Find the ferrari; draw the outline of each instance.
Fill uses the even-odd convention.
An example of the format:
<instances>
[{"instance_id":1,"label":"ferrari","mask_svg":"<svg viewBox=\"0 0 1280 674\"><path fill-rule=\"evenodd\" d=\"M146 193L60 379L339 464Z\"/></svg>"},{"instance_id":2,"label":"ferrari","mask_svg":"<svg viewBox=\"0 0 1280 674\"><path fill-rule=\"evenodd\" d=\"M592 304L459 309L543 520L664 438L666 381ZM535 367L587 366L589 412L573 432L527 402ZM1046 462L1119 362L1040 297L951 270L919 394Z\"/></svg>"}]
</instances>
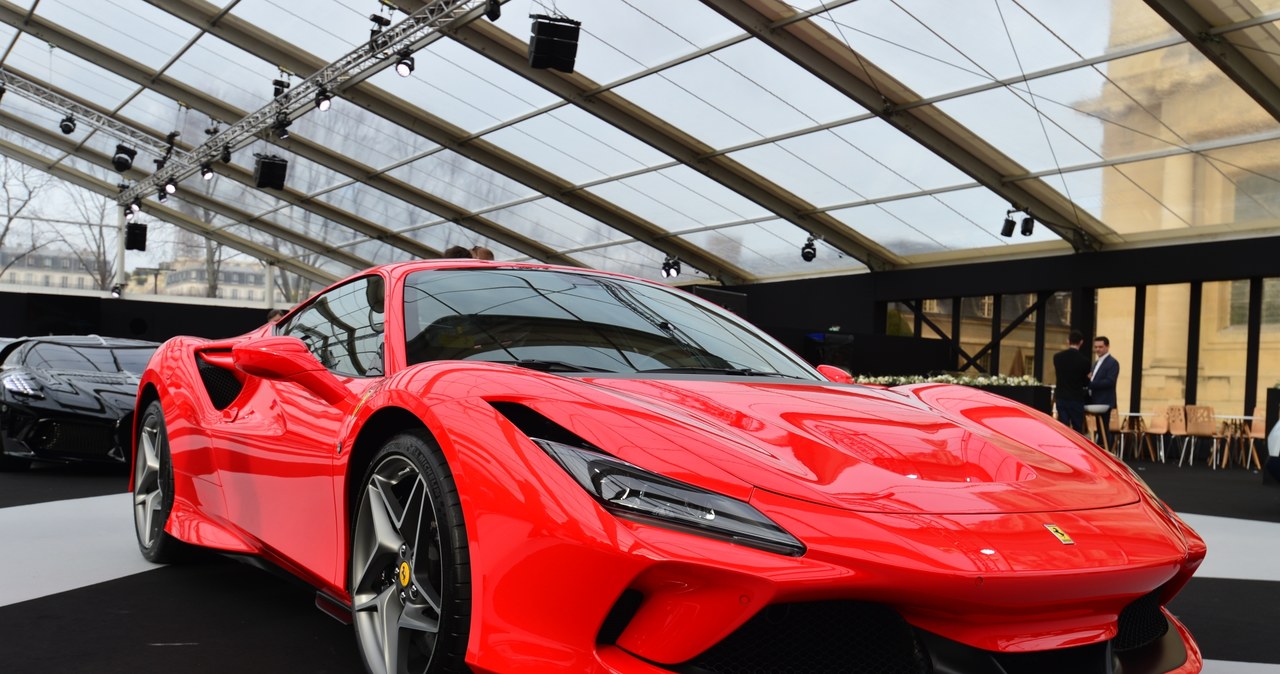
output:
<instances>
[{"instance_id":1,"label":"ferrari","mask_svg":"<svg viewBox=\"0 0 1280 674\"><path fill-rule=\"evenodd\" d=\"M1190 633L1166 607L1203 561L1207 546L1124 464L1048 416L990 393L958 385L863 386L835 366L812 366L744 319L682 290L638 278L581 269L470 260L404 262L367 270L322 291L275 322L232 339L172 338L155 353L142 376L134 415L133 508L140 553L154 563L181 559L193 546L246 556L285 570L315 587L317 607L352 625L358 651L369 672L641 674L832 673L1152 674L1200 672L1203 659Z\"/></svg>"}]
</instances>

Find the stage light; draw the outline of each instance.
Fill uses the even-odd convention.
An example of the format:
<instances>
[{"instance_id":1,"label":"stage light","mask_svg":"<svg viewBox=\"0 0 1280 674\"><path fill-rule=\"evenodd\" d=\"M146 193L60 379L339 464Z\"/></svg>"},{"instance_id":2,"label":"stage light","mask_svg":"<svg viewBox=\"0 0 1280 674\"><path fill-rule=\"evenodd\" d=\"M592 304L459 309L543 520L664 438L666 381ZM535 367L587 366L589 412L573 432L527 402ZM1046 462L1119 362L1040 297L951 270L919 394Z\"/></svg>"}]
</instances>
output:
<instances>
[{"instance_id":1,"label":"stage light","mask_svg":"<svg viewBox=\"0 0 1280 674\"><path fill-rule=\"evenodd\" d=\"M59 128L64 135L68 135L74 132L76 128L76 123L72 115L68 114L59 124Z\"/></svg>"},{"instance_id":2,"label":"stage light","mask_svg":"<svg viewBox=\"0 0 1280 674\"><path fill-rule=\"evenodd\" d=\"M272 81L273 87L273 99L278 98L291 86L288 81L280 79L276 79Z\"/></svg>"},{"instance_id":3,"label":"stage light","mask_svg":"<svg viewBox=\"0 0 1280 674\"><path fill-rule=\"evenodd\" d=\"M228 143L223 147L221 154L220 159L223 163L227 164L231 163L232 159L232 153L230 144Z\"/></svg>"},{"instance_id":4,"label":"stage light","mask_svg":"<svg viewBox=\"0 0 1280 674\"><path fill-rule=\"evenodd\" d=\"M162 203L167 201L168 195L167 190L163 187L157 190L157 197L158 201Z\"/></svg>"},{"instance_id":5,"label":"stage light","mask_svg":"<svg viewBox=\"0 0 1280 674\"><path fill-rule=\"evenodd\" d=\"M132 221L136 216L135 212L130 208L125 208L125 218L127 223Z\"/></svg>"},{"instance_id":6,"label":"stage light","mask_svg":"<svg viewBox=\"0 0 1280 674\"><path fill-rule=\"evenodd\" d=\"M176 193L176 184L173 179L167 179L163 186L163 192L168 194L172 194Z\"/></svg>"},{"instance_id":7,"label":"stage light","mask_svg":"<svg viewBox=\"0 0 1280 674\"><path fill-rule=\"evenodd\" d=\"M397 74L402 77L406 77L413 73L415 66L415 61L409 50L406 49L399 52L397 56L397 60L394 67Z\"/></svg>"},{"instance_id":8,"label":"stage light","mask_svg":"<svg viewBox=\"0 0 1280 674\"><path fill-rule=\"evenodd\" d=\"M814 260L816 256L816 252L815 238L811 235L806 242L801 248L801 257L803 261L810 262Z\"/></svg>"},{"instance_id":9,"label":"stage light","mask_svg":"<svg viewBox=\"0 0 1280 674\"><path fill-rule=\"evenodd\" d=\"M121 297L123 293L123 286L117 283L112 287L110 292L112 297L117 299Z\"/></svg>"},{"instance_id":10,"label":"stage light","mask_svg":"<svg viewBox=\"0 0 1280 674\"><path fill-rule=\"evenodd\" d=\"M495 22L499 20L501 15L501 4L500 0L487 0L485 15L491 22Z\"/></svg>"},{"instance_id":11,"label":"stage light","mask_svg":"<svg viewBox=\"0 0 1280 674\"><path fill-rule=\"evenodd\" d=\"M5 93L6 93L7 89L3 82L0 82L0 98L2 98Z\"/></svg>"},{"instance_id":12,"label":"stage light","mask_svg":"<svg viewBox=\"0 0 1280 674\"><path fill-rule=\"evenodd\" d=\"M140 213L142 209L141 206L141 201L139 198L135 198L135 199L128 207L131 212L135 214Z\"/></svg>"},{"instance_id":13,"label":"stage light","mask_svg":"<svg viewBox=\"0 0 1280 674\"><path fill-rule=\"evenodd\" d=\"M679 275L681 271L681 264L678 258L671 256L667 256L662 265L661 271L664 278L673 278Z\"/></svg>"},{"instance_id":14,"label":"stage light","mask_svg":"<svg viewBox=\"0 0 1280 674\"><path fill-rule=\"evenodd\" d=\"M112 161L113 168L118 172L122 173L128 170L132 167L133 160L137 153L135 149L130 148L123 144L118 143Z\"/></svg>"},{"instance_id":15,"label":"stage light","mask_svg":"<svg viewBox=\"0 0 1280 674\"><path fill-rule=\"evenodd\" d=\"M329 110L332 105L333 94L324 87L322 86L317 91L315 99L317 109L322 112Z\"/></svg>"},{"instance_id":16,"label":"stage light","mask_svg":"<svg viewBox=\"0 0 1280 674\"><path fill-rule=\"evenodd\" d=\"M285 112L278 113L277 119L273 127L274 132L278 139L283 140L287 139L291 136L287 128L291 125L291 121Z\"/></svg>"},{"instance_id":17,"label":"stage light","mask_svg":"<svg viewBox=\"0 0 1280 674\"><path fill-rule=\"evenodd\" d=\"M1015 230L1017 224L1012 218L1007 215L1003 222L1001 233L1002 237L1011 237Z\"/></svg>"},{"instance_id":18,"label":"stage light","mask_svg":"<svg viewBox=\"0 0 1280 674\"><path fill-rule=\"evenodd\" d=\"M205 162L207 163L202 164L200 170L202 178L207 181L212 179L214 174L209 163Z\"/></svg>"},{"instance_id":19,"label":"stage light","mask_svg":"<svg viewBox=\"0 0 1280 674\"><path fill-rule=\"evenodd\" d=\"M1021 222L1021 234L1024 236L1032 236L1035 222L1033 217L1028 214Z\"/></svg>"}]
</instances>

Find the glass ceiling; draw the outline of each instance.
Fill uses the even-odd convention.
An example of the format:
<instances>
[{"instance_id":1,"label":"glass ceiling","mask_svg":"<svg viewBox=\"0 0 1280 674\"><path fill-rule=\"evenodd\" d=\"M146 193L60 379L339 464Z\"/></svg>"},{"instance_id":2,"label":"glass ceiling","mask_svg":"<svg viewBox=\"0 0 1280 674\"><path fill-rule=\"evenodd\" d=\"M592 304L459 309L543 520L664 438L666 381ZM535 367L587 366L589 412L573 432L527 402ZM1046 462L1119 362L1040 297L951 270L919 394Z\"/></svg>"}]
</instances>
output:
<instances>
[{"instance_id":1,"label":"glass ceiling","mask_svg":"<svg viewBox=\"0 0 1280 674\"><path fill-rule=\"evenodd\" d=\"M409 78L385 67L340 94L328 112L311 110L291 122L288 140L266 130L237 146L229 164L209 183L190 176L178 188L219 207L198 217L222 231L268 247L284 259L330 274L346 274L355 262L383 263L410 257L406 248L486 245L502 260L556 259L659 279L664 259L679 258L685 271L675 282L754 282L977 258L990 259L1073 250L1071 241L1088 240L1103 248L1135 242L1182 243L1203 235L1263 236L1280 224L1280 94L1280 1L1237 3L1189 0L1218 41L1270 83L1225 71L1151 8L1162 0L999 0L947 3L918 0L800 1L670 0L508 0L498 21L477 18L418 48ZM215 130L271 103L275 78L297 84L317 69L368 43L373 13L398 22L407 16L373 0L195 2L0 0L4 72L54 95L38 100L11 92L0 101L0 150L69 173L112 197L120 180L138 180L152 170L159 151L143 146L128 177L109 169L118 134L96 131L88 119L62 135L63 97L163 143L169 131L180 131L175 150L188 151ZM530 15L558 13L582 22L574 75L527 67ZM252 187L256 154L275 154L290 161L285 192ZM999 226L1012 205L1042 222L1029 236L1002 237ZM804 263L798 249L812 235L819 243L817 259ZM422 2L397 2L410 12Z\"/></svg>"}]
</instances>

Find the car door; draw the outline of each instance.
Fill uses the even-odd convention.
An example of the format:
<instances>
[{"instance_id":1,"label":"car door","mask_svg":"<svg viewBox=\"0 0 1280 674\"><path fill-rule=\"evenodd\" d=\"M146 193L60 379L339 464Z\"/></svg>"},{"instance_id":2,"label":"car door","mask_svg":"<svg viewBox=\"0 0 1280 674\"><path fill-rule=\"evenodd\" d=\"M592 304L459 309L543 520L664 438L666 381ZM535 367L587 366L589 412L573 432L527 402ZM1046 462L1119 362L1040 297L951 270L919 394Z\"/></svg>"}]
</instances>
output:
<instances>
[{"instance_id":1,"label":"car door","mask_svg":"<svg viewBox=\"0 0 1280 674\"><path fill-rule=\"evenodd\" d=\"M250 377L235 416L219 425L214 442L220 453L220 471L231 521L272 550L323 579L340 582L340 549L342 522L335 495L337 438L345 413L295 382ZM274 329L275 334L299 337L310 351L357 398L383 375L383 342L384 282L380 276L366 276L344 284L317 296Z\"/></svg>"}]
</instances>

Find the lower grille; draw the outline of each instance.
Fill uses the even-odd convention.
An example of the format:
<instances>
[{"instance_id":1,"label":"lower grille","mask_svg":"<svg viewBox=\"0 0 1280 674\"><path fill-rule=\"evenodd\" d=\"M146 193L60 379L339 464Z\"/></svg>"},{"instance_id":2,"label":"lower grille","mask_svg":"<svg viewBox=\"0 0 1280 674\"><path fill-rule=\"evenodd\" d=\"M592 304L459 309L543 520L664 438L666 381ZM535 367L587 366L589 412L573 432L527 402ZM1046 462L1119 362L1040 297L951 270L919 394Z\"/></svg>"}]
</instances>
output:
<instances>
[{"instance_id":1,"label":"lower grille","mask_svg":"<svg viewBox=\"0 0 1280 674\"><path fill-rule=\"evenodd\" d=\"M1139 648L1155 641L1164 635L1170 625L1160 610L1159 595L1160 590L1158 589L1130 603L1121 613L1118 620L1118 632L1112 643L1113 650L1123 652Z\"/></svg>"},{"instance_id":2,"label":"lower grille","mask_svg":"<svg viewBox=\"0 0 1280 674\"><path fill-rule=\"evenodd\" d=\"M845 601L774 605L766 609L718 644L691 661L672 669L683 674L830 674L856 672L860 674L925 674L931 671L929 659L911 627L892 609L879 604Z\"/></svg>"},{"instance_id":3,"label":"lower grille","mask_svg":"<svg viewBox=\"0 0 1280 674\"><path fill-rule=\"evenodd\" d=\"M76 421L47 419L38 422L26 439L26 443L33 451L60 455L105 457L116 445L116 435L114 426L103 424L90 424Z\"/></svg>"}]
</instances>

